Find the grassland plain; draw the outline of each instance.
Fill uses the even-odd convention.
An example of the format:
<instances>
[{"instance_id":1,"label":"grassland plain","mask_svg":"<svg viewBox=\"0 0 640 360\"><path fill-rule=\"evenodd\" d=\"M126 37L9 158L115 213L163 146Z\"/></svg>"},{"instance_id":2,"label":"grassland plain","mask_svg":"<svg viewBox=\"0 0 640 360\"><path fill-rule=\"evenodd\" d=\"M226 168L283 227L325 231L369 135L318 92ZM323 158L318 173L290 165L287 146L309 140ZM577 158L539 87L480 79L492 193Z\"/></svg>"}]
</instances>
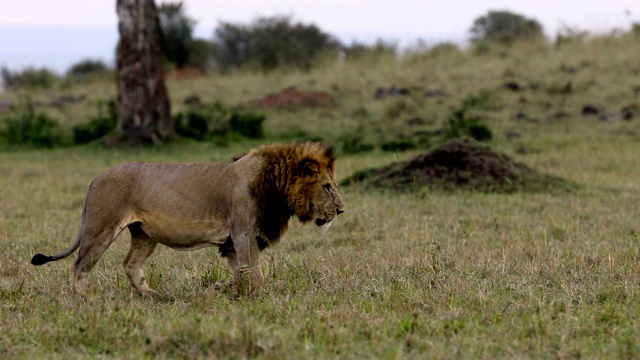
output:
<instances>
[{"instance_id":1,"label":"grassland plain","mask_svg":"<svg viewBox=\"0 0 640 360\"><path fill-rule=\"evenodd\" d=\"M349 208L328 231L294 222L282 242L264 253L265 291L254 297L237 299L213 289L214 281L231 278L215 248L191 252L176 252L161 246L147 262L146 273L151 286L161 294L147 299L134 294L122 269L130 235L123 233L104 255L90 276L90 290L85 296L71 293L69 281L72 258L37 268L27 264L35 252L52 253L66 248L78 232L83 197L92 178L111 166L128 161L226 161L257 143L243 143L224 148L202 143L178 143L159 148L135 150L101 148L94 145L50 150L17 150L0 154L0 355L4 358L144 358L525 358L638 358L640 347L640 115L629 121L619 119L618 109L639 101L632 89L640 84L638 37L596 39L587 44L572 44L559 48L519 48L482 55L457 53L323 67L308 73L238 74L169 83L176 110L182 98L194 92L206 99L237 103L291 86L331 91L341 102L336 108L272 112L267 117L268 142L294 129L335 142L345 131L363 130L360 134L374 141L388 133L410 131L402 121L418 114L437 127L465 95L489 88L493 96L481 113L496 135L490 146L540 171L582 183L582 189L570 193L506 194L424 191L419 194L363 191L356 186L343 189ZM341 179L358 170L405 160L423 150L395 153L376 151L341 156L337 172ZM438 100L413 95L373 101L374 88L393 84L419 90L438 88L450 95ZM110 95L103 83L64 91L88 91L88 104ZM67 127L79 122L70 108L51 110ZM605 108L598 116L583 116L580 109L589 102ZM523 90L504 90L504 81L518 82ZM35 93L33 98L47 98L48 93Z\"/></svg>"}]
</instances>

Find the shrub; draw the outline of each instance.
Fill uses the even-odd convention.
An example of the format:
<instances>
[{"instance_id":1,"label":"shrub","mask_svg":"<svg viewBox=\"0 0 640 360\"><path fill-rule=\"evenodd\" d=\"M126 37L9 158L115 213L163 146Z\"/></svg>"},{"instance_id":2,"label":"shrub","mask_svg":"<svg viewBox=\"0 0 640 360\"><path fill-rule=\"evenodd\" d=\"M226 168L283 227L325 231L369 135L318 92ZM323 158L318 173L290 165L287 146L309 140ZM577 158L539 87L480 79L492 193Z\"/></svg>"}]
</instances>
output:
<instances>
[{"instance_id":1,"label":"shrub","mask_svg":"<svg viewBox=\"0 0 640 360\"><path fill-rule=\"evenodd\" d=\"M404 114L410 113L412 109L412 104L406 99L402 97L395 99L384 106L382 113L383 119L391 121L395 120Z\"/></svg>"},{"instance_id":2,"label":"shrub","mask_svg":"<svg viewBox=\"0 0 640 360\"><path fill-rule=\"evenodd\" d=\"M293 67L308 70L324 51L338 48L338 42L314 25L307 25L300 23L293 23L290 17L284 16L260 17L249 25L245 25L222 22L215 30L215 61L223 71L232 68L252 66L266 71L281 67Z\"/></svg>"},{"instance_id":3,"label":"shrub","mask_svg":"<svg viewBox=\"0 0 640 360\"><path fill-rule=\"evenodd\" d=\"M189 65L192 65L206 71L212 67L213 60L213 56L215 49L215 47L213 43L209 41L201 39L194 39L188 43Z\"/></svg>"},{"instance_id":4,"label":"shrub","mask_svg":"<svg viewBox=\"0 0 640 360\"><path fill-rule=\"evenodd\" d=\"M346 134L340 137L337 142L341 148L343 154L352 154L370 151L375 147L372 144L365 142L361 133L357 132L352 134Z\"/></svg>"},{"instance_id":5,"label":"shrub","mask_svg":"<svg viewBox=\"0 0 640 360\"><path fill-rule=\"evenodd\" d=\"M486 91L482 91L476 95L472 94L464 98L460 107L452 112L446 122L444 128L443 136L445 141L452 139L468 136L479 141L488 141L492 139L492 131L487 125L480 123L479 117L472 113L472 109L488 107L490 93Z\"/></svg>"},{"instance_id":6,"label":"shrub","mask_svg":"<svg viewBox=\"0 0 640 360\"><path fill-rule=\"evenodd\" d=\"M115 129L117 122L117 111L116 104L114 100L107 101L109 102L98 104L99 112L98 116L92 119L86 124L82 124L78 125L73 128L73 139L75 144L84 144L103 137L111 132ZM107 107L106 115L104 111L104 107Z\"/></svg>"},{"instance_id":7,"label":"shrub","mask_svg":"<svg viewBox=\"0 0 640 360\"><path fill-rule=\"evenodd\" d=\"M394 140L387 141L381 144L382 150L387 151L400 151L398 152L406 151L411 149L415 149L417 146L412 140L408 139L396 139Z\"/></svg>"},{"instance_id":8,"label":"shrub","mask_svg":"<svg viewBox=\"0 0 640 360\"><path fill-rule=\"evenodd\" d=\"M264 115L248 112L236 111L238 110L231 111L221 103L218 102L199 108L192 107L185 111L177 114L174 119L176 126L176 131L179 135L201 141L206 140L212 140L220 144L224 144L231 140L230 138L233 134L244 137L254 139L261 138L264 136L263 123L265 119Z\"/></svg>"},{"instance_id":9,"label":"shrub","mask_svg":"<svg viewBox=\"0 0 640 360\"><path fill-rule=\"evenodd\" d=\"M544 38L543 29L539 22L533 19L530 19L518 14L507 11L489 11L487 15L477 18L474 22L470 30L471 36L471 40L475 42L481 41L505 43L509 43L516 40L539 40Z\"/></svg>"},{"instance_id":10,"label":"shrub","mask_svg":"<svg viewBox=\"0 0 640 360\"><path fill-rule=\"evenodd\" d=\"M252 113L253 112L233 112L229 120L231 130L240 135L253 139L258 139L263 137L264 133L262 125L265 119L264 115Z\"/></svg>"},{"instance_id":11,"label":"shrub","mask_svg":"<svg viewBox=\"0 0 640 360\"><path fill-rule=\"evenodd\" d=\"M3 127L0 134L6 144L16 146L26 146L38 148L49 148L57 146L64 145L64 138L63 133L57 121L43 113L36 113L32 104L29 102L11 116L4 118L1 122Z\"/></svg>"},{"instance_id":12,"label":"shrub","mask_svg":"<svg viewBox=\"0 0 640 360\"><path fill-rule=\"evenodd\" d=\"M159 22L162 29L163 36L162 41L162 49L166 60L177 67L181 68L190 63L190 45L192 38L194 28L196 24L195 20L185 15L182 2L177 3L163 3L159 5L158 12Z\"/></svg>"},{"instance_id":13,"label":"shrub","mask_svg":"<svg viewBox=\"0 0 640 360\"><path fill-rule=\"evenodd\" d=\"M197 140L210 140L214 138L226 138L230 130L228 123L228 109L222 104L217 102L201 108L191 107L186 111L177 114L175 118L176 131L179 135Z\"/></svg>"},{"instance_id":14,"label":"shrub","mask_svg":"<svg viewBox=\"0 0 640 360\"><path fill-rule=\"evenodd\" d=\"M67 71L67 76L76 79L85 78L89 76L106 74L110 72L109 68L102 60L96 59L86 59L72 65Z\"/></svg>"},{"instance_id":15,"label":"shrub","mask_svg":"<svg viewBox=\"0 0 640 360\"><path fill-rule=\"evenodd\" d=\"M472 138L478 141L490 141L492 138L492 132L488 126L484 124L481 124L476 122L468 125L468 132L471 137Z\"/></svg>"},{"instance_id":16,"label":"shrub","mask_svg":"<svg viewBox=\"0 0 640 360\"><path fill-rule=\"evenodd\" d=\"M176 131L178 135L198 140L204 140L208 135L208 128L209 116L203 111L199 109L190 109L185 112L178 113L175 118Z\"/></svg>"},{"instance_id":17,"label":"shrub","mask_svg":"<svg viewBox=\"0 0 640 360\"><path fill-rule=\"evenodd\" d=\"M197 21L185 14L185 9L183 1L173 3L171 2L159 4L158 13L159 22L163 35L161 44L165 61L179 69L182 68L195 66L201 70L205 70L209 68L213 58L214 50L214 46L212 42L202 39L193 38L193 34Z\"/></svg>"},{"instance_id":18,"label":"shrub","mask_svg":"<svg viewBox=\"0 0 640 360\"><path fill-rule=\"evenodd\" d=\"M492 95L490 91L485 89L483 89L474 94L470 94L465 97L462 102L461 108L468 109L474 108L485 109L485 110L494 108L495 104L492 101Z\"/></svg>"},{"instance_id":19,"label":"shrub","mask_svg":"<svg viewBox=\"0 0 640 360\"><path fill-rule=\"evenodd\" d=\"M37 68L29 67L19 72L12 71L3 66L0 70L0 76L5 87L5 88L16 89L24 88L33 89L41 88L46 89L50 88L60 79L53 71L46 68Z\"/></svg>"},{"instance_id":20,"label":"shrub","mask_svg":"<svg viewBox=\"0 0 640 360\"><path fill-rule=\"evenodd\" d=\"M429 55L437 56L442 55L447 56L453 54L457 55L462 53L461 49L457 44L450 42L441 42L428 49Z\"/></svg>"},{"instance_id":21,"label":"shrub","mask_svg":"<svg viewBox=\"0 0 640 360\"><path fill-rule=\"evenodd\" d=\"M373 45L367 45L363 43L354 41L350 46L342 46L342 51L347 61L352 60L372 59L377 60L395 57L398 47L398 43L382 39L377 39Z\"/></svg>"},{"instance_id":22,"label":"shrub","mask_svg":"<svg viewBox=\"0 0 640 360\"><path fill-rule=\"evenodd\" d=\"M475 54L480 55L486 55L492 52L492 48L491 43L490 43L486 41L477 41L475 42L474 43L473 50Z\"/></svg>"}]
</instances>

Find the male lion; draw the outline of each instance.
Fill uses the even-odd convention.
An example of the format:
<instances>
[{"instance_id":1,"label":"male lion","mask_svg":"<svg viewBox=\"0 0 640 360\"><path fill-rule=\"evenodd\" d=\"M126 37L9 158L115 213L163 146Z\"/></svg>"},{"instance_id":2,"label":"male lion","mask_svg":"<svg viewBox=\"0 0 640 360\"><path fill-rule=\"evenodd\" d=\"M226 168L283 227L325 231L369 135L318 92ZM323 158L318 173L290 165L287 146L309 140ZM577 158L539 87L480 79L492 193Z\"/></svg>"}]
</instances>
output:
<instances>
[{"instance_id":1,"label":"male lion","mask_svg":"<svg viewBox=\"0 0 640 360\"><path fill-rule=\"evenodd\" d=\"M141 162L121 164L101 174L92 181L85 199L80 230L76 240L68 250L56 256L37 254L31 260L32 265L40 265L67 257L79 248L79 254L74 266L74 289L81 291L85 290L88 274L107 248L126 227L131 232L131 246L124 262L125 271L133 287L142 294L147 295L153 293L143 275L142 264L160 243L177 250L193 250L216 245L234 272L234 287L252 292L260 287L263 279L258 252L279 241L286 230L289 219L294 215L303 223L314 220L318 226L327 225L346 208L336 186L335 175L335 154L332 146L318 142L305 143L264 145L253 150L231 163L153 163Z\"/></svg>"}]
</instances>

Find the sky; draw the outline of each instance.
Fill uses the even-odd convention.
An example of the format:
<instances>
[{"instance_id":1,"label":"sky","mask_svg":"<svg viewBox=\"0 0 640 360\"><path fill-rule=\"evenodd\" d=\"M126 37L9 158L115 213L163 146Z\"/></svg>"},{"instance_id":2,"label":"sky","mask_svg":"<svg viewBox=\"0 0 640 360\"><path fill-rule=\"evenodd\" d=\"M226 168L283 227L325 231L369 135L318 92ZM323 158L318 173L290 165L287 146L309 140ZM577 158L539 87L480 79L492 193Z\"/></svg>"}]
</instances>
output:
<instances>
[{"instance_id":1,"label":"sky","mask_svg":"<svg viewBox=\"0 0 640 360\"><path fill-rule=\"evenodd\" d=\"M416 0L184 0L187 15L197 20L195 36L211 40L213 31L220 21L248 24L258 16L291 15L294 21L315 25L347 44L353 41L371 42L379 38L397 42L402 46L410 46L421 38L428 44L445 41L463 42L469 35L468 31L474 20L492 10L508 10L536 20L541 23L548 37L553 38L558 30L565 27L599 33L604 33L616 28L627 30L633 22L640 23L640 0L609 0L605 1L573 0L449 0L443 1ZM118 37L115 0L0 0L0 65L15 71L30 66L41 67L45 66L62 74L74 63L87 58L97 58L112 64Z\"/></svg>"}]
</instances>

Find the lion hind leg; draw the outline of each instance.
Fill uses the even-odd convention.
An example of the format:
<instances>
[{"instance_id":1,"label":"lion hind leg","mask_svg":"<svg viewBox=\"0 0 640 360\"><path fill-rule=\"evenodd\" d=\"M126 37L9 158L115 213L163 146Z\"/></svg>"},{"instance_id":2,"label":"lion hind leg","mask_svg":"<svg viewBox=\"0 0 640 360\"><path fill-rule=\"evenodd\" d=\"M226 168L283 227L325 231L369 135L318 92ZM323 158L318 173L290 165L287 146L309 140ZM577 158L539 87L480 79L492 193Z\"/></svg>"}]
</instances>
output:
<instances>
[{"instance_id":1,"label":"lion hind leg","mask_svg":"<svg viewBox=\"0 0 640 360\"><path fill-rule=\"evenodd\" d=\"M157 243L150 238L140 227L140 225L136 223L129 226L132 238L131 239L131 247L124 261L124 265L125 271L133 287L142 295L150 295L156 292L150 288L144 276L143 265L144 261L152 254L156 247Z\"/></svg>"},{"instance_id":2,"label":"lion hind leg","mask_svg":"<svg viewBox=\"0 0 640 360\"><path fill-rule=\"evenodd\" d=\"M90 272L95 265L106 250L115 239L112 231L105 231L101 234L93 237L93 241L85 241L81 242L77 260L74 265L73 278L74 289L81 293L86 291L87 285L87 279Z\"/></svg>"},{"instance_id":3,"label":"lion hind leg","mask_svg":"<svg viewBox=\"0 0 640 360\"><path fill-rule=\"evenodd\" d=\"M87 287L87 279L90 272L103 254L120 233L127 225L125 222L111 226L103 226L99 223L92 223L88 214L87 218L83 220L83 225L78 238L79 247L78 256L73 268L73 285L75 290L81 293L85 291Z\"/></svg>"}]
</instances>

